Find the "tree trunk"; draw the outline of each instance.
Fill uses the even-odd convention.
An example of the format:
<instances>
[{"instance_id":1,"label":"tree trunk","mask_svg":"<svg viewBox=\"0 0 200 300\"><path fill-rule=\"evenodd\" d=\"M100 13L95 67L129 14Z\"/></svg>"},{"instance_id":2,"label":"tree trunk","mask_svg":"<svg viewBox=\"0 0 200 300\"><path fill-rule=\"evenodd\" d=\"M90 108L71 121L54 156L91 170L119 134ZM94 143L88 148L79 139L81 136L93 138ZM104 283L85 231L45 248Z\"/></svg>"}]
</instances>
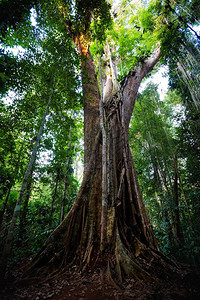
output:
<instances>
[{"instance_id":1,"label":"tree trunk","mask_svg":"<svg viewBox=\"0 0 200 300\"><path fill-rule=\"evenodd\" d=\"M194 61L199 67L200 65L200 60L199 62L198 57L194 52L189 45L189 44L183 42L181 43L183 47L184 48L185 48L188 54L190 54Z\"/></svg>"},{"instance_id":2,"label":"tree trunk","mask_svg":"<svg viewBox=\"0 0 200 300\"><path fill-rule=\"evenodd\" d=\"M66 170L64 180L64 189L63 196L61 204L61 206L60 221L62 222L64 218L64 212L65 208L66 196L67 189L69 185L68 179L70 166L71 162L71 154L68 158L67 162L66 163ZM71 144L72 128L70 125L69 134L69 141L70 141L68 145L68 152L70 153L71 148ZM74 148L75 150L75 145Z\"/></svg>"},{"instance_id":3,"label":"tree trunk","mask_svg":"<svg viewBox=\"0 0 200 300\"><path fill-rule=\"evenodd\" d=\"M66 165L66 171L64 179L64 189L63 196L61 204L61 208L60 221L62 222L64 218L64 212L65 208L66 196L67 189L69 185L68 179L70 166L71 157L69 157ZM69 145L69 150L70 152L71 145Z\"/></svg>"},{"instance_id":4,"label":"tree trunk","mask_svg":"<svg viewBox=\"0 0 200 300\"><path fill-rule=\"evenodd\" d=\"M7 204L11 190L13 186L15 181L14 182L10 182L10 184L9 184L5 200L3 204L2 210L0 212L0 227L1 227L3 220L4 214L7 208ZM19 164L21 159L21 156L25 141L25 137L24 139L20 148L20 149L17 159L17 164L16 164L14 172L15 176L17 176L19 168Z\"/></svg>"},{"instance_id":5,"label":"tree trunk","mask_svg":"<svg viewBox=\"0 0 200 300\"><path fill-rule=\"evenodd\" d=\"M32 176L33 170L32 170L30 175L28 181L25 194L25 197L23 205L23 209L22 213L20 217L19 234L19 239L22 239L23 237L24 228L26 223L26 218L28 210L28 205L31 193L32 187Z\"/></svg>"},{"instance_id":6,"label":"tree trunk","mask_svg":"<svg viewBox=\"0 0 200 300\"><path fill-rule=\"evenodd\" d=\"M18 199L16 203L16 204L12 218L8 231L5 243L0 261L0 278L4 278L4 277L6 270L8 260L10 255L14 237L14 230L20 212L21 204L23 197L31 171L35 162L36 156L37 151L42 134L42 133L48 112L52 97L54 92L53 87L51 91L51 92L47 106L44 116L41 123L40 127L35 144L33 148L32 152L23 180Z\"/></svg>"},{"instance_id":7,"label":"tree trunk","mask_svg":"<svg viewBox=\"0 0 200 300\"><path fill-rule=\"evenodd\" d=\"M59 166L57 169L56 182L53 194L51 205L50 217L52 217L55 209L54 205L55 207L55 201L57 193L58 184L60 176L60 171Z\"/></svg>"},{"instance_id":8,"label":"tree trunk","mask_svg":"<svg viewBox=\"0 0 200 300\"><path fill-rule=\"evenodd\" d=\"M3 222L4 214L7 208L7 205L10 193L12 186L12 184L10 184L8 188L6 197L3 204L2 210L0 212L0 228Z\"/></svg>"},{"instance_id":9,"label":"tree trunk","mask_svg":"<svg viewBox=\"0 0 200 300\"><path fill-rule=\"evenodd\" d=\"M177 64L178 69L181 73L184 81L186 85L187 86L193 101L197 109L199 108L199 93L198 88L192 86L193 83L194 85L194 82L191 77L189 73L185 70L183 62L180 59L179 62Z\"/></svg>"},{"instance_id":10,"label":"tree trunk","mask_svg":"<svg viewBox=\"0 0 200 300\"><path fill-rule=\"evenodd\" d=\"M174 190L173 194L174 206L175 206L173 216L174 214L174 220L173 224L174 230L175 243L178 245L179 245L183 242L183 238L181 230L180 221L179 204L178 184L178 164L177 155L175 155L174 160Z\"/></svg>"},{"instance_id":11,"label":"tree trunk","mask_svg":"<svg viewBox=\"0 0 200 300\"><path fill-rule=\"evenodd\" d=\"M43 246L38 254L27 268L27 274L31 275L39 273L52 271L54 267L60 265L60 269L73 262L81 264L80 266L97 264L103 254L103 264L116 271L120 280L124 274L131 274L137 278L148 278L147 274L142 268L137 259L140 255L154 256L150 247L156 251L157 245L144 205L128 143L128 129L139 85L146 74L150 72L160 57L159 49L149 59L138 66L125 77L119 89L115 94L112 90L103 105L104 126L106 131L106 172L107 196L106 233L103 250L101 246L102 194L102 133L100 128L99 107L100 98L93 60L89 51L89 47L85 46L78 41L79 50L84 58L82 61L84 102L84 128L85 150L84 178L75 203L65 219L51 235Z\"/></svg>"}]
</instances>

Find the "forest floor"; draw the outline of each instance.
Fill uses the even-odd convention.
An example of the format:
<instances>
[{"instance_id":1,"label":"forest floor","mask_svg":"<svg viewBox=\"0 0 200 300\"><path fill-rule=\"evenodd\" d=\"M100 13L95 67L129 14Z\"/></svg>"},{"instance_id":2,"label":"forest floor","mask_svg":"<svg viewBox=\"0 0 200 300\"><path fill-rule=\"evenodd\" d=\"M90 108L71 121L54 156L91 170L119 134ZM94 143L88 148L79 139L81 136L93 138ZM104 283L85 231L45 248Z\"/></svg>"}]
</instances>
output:
<instances>
[{"instance_id":1,"label":"forest floor","mask_svg":"<svg viewBox=\"0 0 200 300\"><path fill-rule=\"evenodd\" d=\"M121 287L117 286L112 280L109 281L101 278L100 274L101 274L100 270L89 270L82 275L76 266L64 273L58 278L53 280L36 278L18 280L18 273L14 274L15 279L8 279L1 283L0 298L2 300L38 300L42 299L63 300L69 299L72 300L124 300L134 299L143 300L180 300L178 299L196 300L200 299L200 271L191 271L186 274L183 274L182 280L177 281L170 278L164 280L156 279L149 283L139 282L131 278L126 280Z\"/></svg>"}]
</instances>

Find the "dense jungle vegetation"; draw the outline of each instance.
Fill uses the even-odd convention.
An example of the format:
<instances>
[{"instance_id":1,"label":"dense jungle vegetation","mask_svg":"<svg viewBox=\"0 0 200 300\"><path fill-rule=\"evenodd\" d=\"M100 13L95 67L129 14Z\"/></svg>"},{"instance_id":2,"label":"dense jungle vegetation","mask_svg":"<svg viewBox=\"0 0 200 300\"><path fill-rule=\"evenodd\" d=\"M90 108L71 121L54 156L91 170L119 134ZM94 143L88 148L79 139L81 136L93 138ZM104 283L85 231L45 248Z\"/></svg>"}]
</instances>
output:
<instances>
[{"instance_id":1,"label":"dense jungle vegetation","mask_svg":"<svg viewBox=\"0 0 200 300\"><path fill-rule=\"evenodd\" d=\"M137 65L144 62L159 45L162 55L155 69L144 80L138 93L130 124L128 139L144 201L160 250L178 261L193 265L199 265L200 243L200 109L200 45L199 26L200 8L199 1L172 0L132 1L125 0L113 5L111 15L107 12L110 5L103 7L102 1L46 1L22 0L18 1L2 0L0 6L0 175L0 252L2 252L15 211L19 210L19 214L12 228L13 235L12 250L7 267L8 273L19 263L37 253L50 234L62 222L74 203L83 177L84 151L83 130L83 87L81 71L81 58L73 42L68 29L72 32L83 32L95 62L101 90L100 72L98 70L99 56L102 60L102 69L106 70L105 45L109 44L112 50L110 55L118 68L117 75L118 82L122 82L129 72ZM169 82L167 92L162 91L157 83L152 78L160 69L165 71L165 77ZM93 20L86 9L94 4Z\"/></svg>"}]
</instances>

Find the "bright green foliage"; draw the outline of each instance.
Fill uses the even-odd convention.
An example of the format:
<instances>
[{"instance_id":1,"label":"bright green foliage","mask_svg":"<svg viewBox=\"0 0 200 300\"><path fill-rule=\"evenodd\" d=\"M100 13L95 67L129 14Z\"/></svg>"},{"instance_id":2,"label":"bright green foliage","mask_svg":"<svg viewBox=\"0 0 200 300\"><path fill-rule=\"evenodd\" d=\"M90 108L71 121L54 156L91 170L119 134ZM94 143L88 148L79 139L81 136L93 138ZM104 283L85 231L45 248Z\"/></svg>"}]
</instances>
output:
<instances>
[{"instance_id":1,"label":"bright green foliage","mask_svg":"<svg viewBox=\"0 0 200 300\"><path fill-rule=\"evenodd\" d=\"M116 9L115 16L115 21L113 29L109 31L108 35L109 35L110 44L113 44L116 52L113 52L113 55L115 55L118 63L119 73L120 78L124 76L129 71L140 61L142 61L150 55L157 45L158 39L158 30L156 26L156 20L153 14L153 7L150 5L146 6L139 1L135 1L130 3L124 3L123 1L120 7Z\"/></svg>"},{"instance_id":2,"label":"bright green foliage","mask_svg":"<svg viewBox=\"0 0 200 300\"><path fill-rule=\"evenodd\" d=\"M78 184L73 173L73 159L81 149L77 146L79 135L75 126L82 128L82 120L78 113L82 105L81 96L79 89L80 84L79 71L79 59L71 40L66 32L60 32L58 28L47 27L41 15L37 20L37 28L28 26L29 31L26 31L26 26L15 31L4 41L4 47L20 43L25 47L23 55L16 57L9 54L2 56L2 62L8 57L13 60L16 72L10 73L5 79L2 86L2 95L9 88L15 91L13 98L9 100L10 104L5 100L1 101L1 136L0 158L1 186L0 194L1 198L0 208L2 209L6 196L10 193L8 200L6 212L4 216L3 225L4 232L10 220L18 194L19 189L36 137L52 88L54 89L52 101L40 146L40 152L36 161L32 176L32 187L29 192L29 206L23 230L19 226L16 230L16 236L20 239L15 241L14 252L15 259L31 253L37 251L48 235L60 222L60 214L63 191L67 168L67 163L70 158L70 167L67 175L68 187L65 202L65 215L70 208L76 196ZM56 173L59 168L60 172L54 212L50 217L52 199L54 190ZM48 151L49 155L43 164L40 155ZM7 69L4 63L3 72ZM14 199L12 193L16 190ZM71 150L68 149L71 143ZM25 206L22 206L22 213ZM21 246L21 251L17 250ZM25 42L27 33L27 42ZM49 171L51 167L51 176ZM71 129L71 137L69 133Z\"/></svg>"},{"instance_id":3,"label":"bright green foliage","mask_svg":"<svg viewBox=\"0 0 200 300\"><path fill-rule=\"evenodd\" d=\"M73 48L70 40L67 42L61 34L51 31L47 37L39 42L42 43L43 51L39 48L38 52L28 53L29 58L31 62L34 60L35 64L31 63L29 65L29 70L30 76L26 80L26 94L22 97L15 100L9 107L2 104L2 114L6 118L1 120L7 124L2 124L2 129L4 132L6 125L8 128L7 133L10 137L2 134L2 153L8 157L1 161L5 168L13 165L12 171L14 178L17 174L14 174L15 167L14 160L18 161L18 155L23 139L29 141L29 150L34 142L35 136L40 125L41 119L45 109L54 77L57 77L53 102L51 109L51 116L55 116L55 123L52 118L52 125L57 126L60 118L59 114L63 113L67 114L67 110L74 109L74 105L79 110L80 100L79 94L76 90L76 86L78 83L78 75L75 74L75 66L78 61L77 56ZM19 89L20 91L24 89L23 80L21 85L19 83ZM28 151L27 145L23 150ZM10 145L5 141L9 140L9 144Z\"/></svg>"},{"instance_id":4,"label":"bright green foliage","mask_svg":"<svg viewBox=\"0 0 200 300\"><path fill-rule=\"evenodd\" d=\"M172 164L173 158L172 148L175 153L176 142L173 136L173 132L172 123L166 115L166 110L163 103L159 100L159 96L155 85L150 84L144 91L143 93L138 95L137 101L135 106L135 110L130 130L130 140L133 145L134 158L136 154L138 158L135 158L139 166L146 161L146 169L143 164L138 171L141 175L142 181L143 181L142 186L149 186L149 179L154 181L153 188L155 187L159 188L158 166L159 166L161 172L165 172L165 168L166 164ZM168 173L167 184L170 184L170 175ZM143 156L140 155L141 151L139 149L141 146L143 148ZM135 152L135 144L136 140L139 148L138 148ZM147 191L151 193L150 186ZM147 157L147 161L142 158Z\"/></svg>"},{"instance_id":5,"label":"bright green foliage","mask_svg":"<svg viewBox=\"0 0 200 300\"><path fill-rule=\"evenodd\" d=\"M167 253L172 255L181 260L194 263L199 263L197 258L200 249L199 230L199 216L197 212L199 209L199 204L197 200L199 196L199 153L198 148L199 146L198 113L191 113L192 118L195 118L196 122L185 118L185 109L182 104L183 100L180 94L176 91L169 91L164 101L160 101L156 86L149 84L145 90L138 96L130 129L129 138L139 180L143 195L154 229L157 238L158 238L161 249ZM181 244L177 244L174 236L173 221L174 212L177 208L173 200L174 186L174 156L178 154L179 198L179 206L181 226L184 240Z\"/></svg>"},{"instance_id":6,"label":"bright green foliage","mask_svg":"<svg viewBox=\"0 0 200 300\"><path fill-rule=\"evenodd\" d=\"M117 60L119 71L119 77L121 78L139 62L145 60L160 43L164 60L168 60L173 54L173 57L177 55L181 49L180 45L188 41L188 37L191 36L192 26L198 24L199 14L196 10L199 7L196 1L190 3L190 1L162 1L152 0L147 3L144 1L122 1L114 11L114 15L115 19L114 26L108 33L110 44L115 46L113 54ZM195 35L198 39L198 34Z\"/></svg>"}]
</instances>

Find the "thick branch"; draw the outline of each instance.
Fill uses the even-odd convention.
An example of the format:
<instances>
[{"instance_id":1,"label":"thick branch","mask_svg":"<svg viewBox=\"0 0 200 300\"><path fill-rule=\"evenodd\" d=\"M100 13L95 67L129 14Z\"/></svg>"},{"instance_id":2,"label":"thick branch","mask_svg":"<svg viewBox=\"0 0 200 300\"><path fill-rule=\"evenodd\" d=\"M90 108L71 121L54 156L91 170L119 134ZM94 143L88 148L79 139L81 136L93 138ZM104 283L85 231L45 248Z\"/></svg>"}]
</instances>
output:
<instances>
[{"instance_id":1,"label":"thick branch","mask_svg":"<svg viewBox=\"0 0 200 300\"><path fill-rule=\"evenodd\" d=\"M137 94L140 84L142 80L148 73L152 71L153 68L159 60L161 56L161 53L160 48L157 48L153 54L145 61L137 66L131 71L129 72L121 84L121 88L123 97L123 115L124 119L125 127L128 128L132 114Z\"/></svg>"}]
</instances>

